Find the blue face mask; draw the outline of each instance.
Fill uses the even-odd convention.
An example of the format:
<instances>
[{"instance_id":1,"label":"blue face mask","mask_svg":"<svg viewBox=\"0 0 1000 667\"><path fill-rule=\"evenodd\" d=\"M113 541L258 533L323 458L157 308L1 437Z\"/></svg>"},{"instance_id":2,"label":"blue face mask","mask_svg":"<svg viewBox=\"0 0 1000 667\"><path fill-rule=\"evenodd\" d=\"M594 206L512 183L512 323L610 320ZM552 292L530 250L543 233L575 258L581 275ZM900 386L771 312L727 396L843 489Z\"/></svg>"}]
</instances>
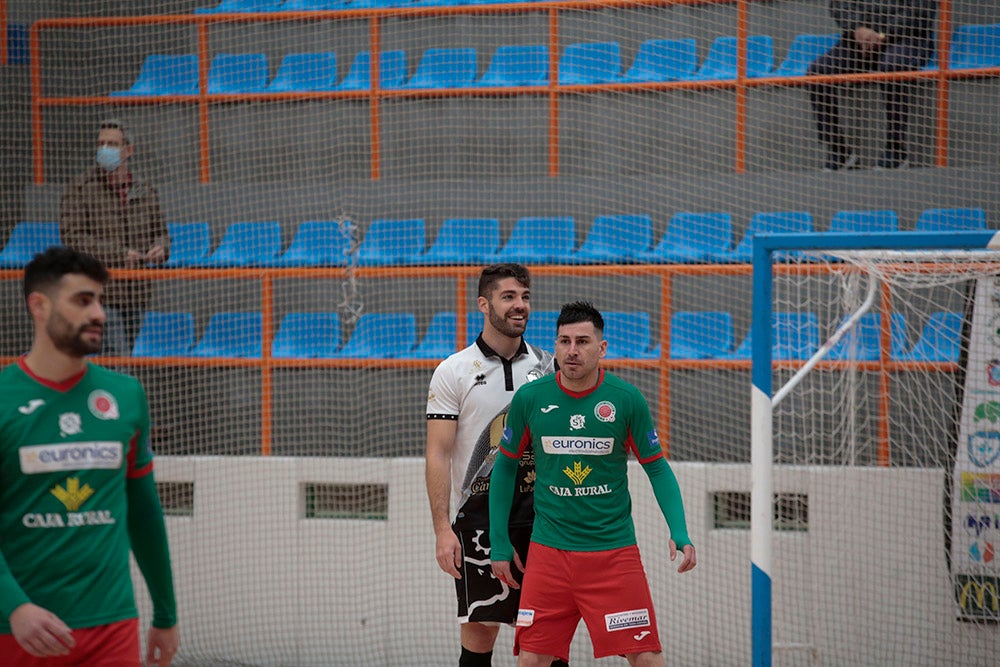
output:
<instances>
[{"instance_id":1,"label":"blue face mask","mask_svg":"<svg viewBox=\"0 0 1000 667\"><path fill-rule=\"evenodd\" d=\"M109 172L113 171L119 167L122 162L120 149L112 146L103 145L98 148L96 156L96 162L105 170Z\"/></svg>"}]
</instances>

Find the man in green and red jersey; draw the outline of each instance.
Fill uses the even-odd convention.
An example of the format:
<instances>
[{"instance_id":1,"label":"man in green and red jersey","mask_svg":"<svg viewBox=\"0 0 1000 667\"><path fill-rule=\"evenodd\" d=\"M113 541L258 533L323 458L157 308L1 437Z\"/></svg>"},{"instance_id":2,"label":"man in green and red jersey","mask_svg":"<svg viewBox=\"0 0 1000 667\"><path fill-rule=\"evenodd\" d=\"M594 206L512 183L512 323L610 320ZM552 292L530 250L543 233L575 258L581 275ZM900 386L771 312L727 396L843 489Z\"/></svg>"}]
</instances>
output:
<instances>
[{"instance_id":1,"label":"man in green and red jersey","mask_svg":"<svg viewBox=\"0 0 1000 667\"><path fill-rule=\"evenodd\" d=\"M511 568L511 558L519 569L522 564L511 548L507 524L518 460L526 446L534 447L536 470L534 503L535 518L519 607L514 649L519 667L548 666L553 658L568 660L570 643L581 617L588 625L596 658L624 654L632 666L651 667L664 664L650 592L636 543L627 478L627 455L632 451L648 475L656 500L670 528L669 553L674 561L679 546L684 553L678 572L687 572L696 566L696 552L688 537L680 489L673 472L663 456L648 405L637 388L599 367L608 347L603 337L604 319L590 303L576 302L564 305L557 320L555 355L560 371L523 386L513 396L492 477L489 500L492 572L501 580L516 588Z\"/></svg>"},{"instance_id":2,"label":"man in green and red jersey","mask_svg":"<svg viewBox=\"0 0 1000 667\"><path fill-rule=\"evenodd\" d=\"M101 302L108 271L94 256L56 246L36 256L25 268L24 296L35 329L31 351L0 373L0 656L5 667L78 665L116 667L142 665L136 608L129 565L130 548L145 579L153 604L153 621L147 637L146 663L169 667L179 643L170 559L164 520L153 477L148 405L142 385L134 378L88 363L87 355L100 351L105 317Z\"/></svg>"}]
</instances>

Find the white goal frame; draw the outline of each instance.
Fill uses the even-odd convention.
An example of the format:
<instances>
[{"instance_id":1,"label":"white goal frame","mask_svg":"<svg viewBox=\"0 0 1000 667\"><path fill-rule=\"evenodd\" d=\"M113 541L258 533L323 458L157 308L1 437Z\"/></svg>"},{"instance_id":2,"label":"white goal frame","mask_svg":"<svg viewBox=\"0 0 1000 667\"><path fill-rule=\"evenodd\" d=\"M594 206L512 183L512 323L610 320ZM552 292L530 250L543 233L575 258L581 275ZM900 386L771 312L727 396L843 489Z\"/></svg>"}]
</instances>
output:
<instances>
[{"instance_id":1,"label":"white goal frame","mask_svg":"<svg viewBox=\"0 0 1000 667\"><path fill-rule=\"evenodd\" d=\"M773 467L772 410L811 370L874 303L877 291L873 280L864 303L777 392L772 392L772 364L773 258L778 251L866 251L912 253L916 251L1000 251L1000 232L990 231L969 232L812 233L804 234L762 234L753 238L753 278L751 436L751 530L752 664L756 667L769 667L772 663L772 613Z\"/></svg>"}]
</instances>

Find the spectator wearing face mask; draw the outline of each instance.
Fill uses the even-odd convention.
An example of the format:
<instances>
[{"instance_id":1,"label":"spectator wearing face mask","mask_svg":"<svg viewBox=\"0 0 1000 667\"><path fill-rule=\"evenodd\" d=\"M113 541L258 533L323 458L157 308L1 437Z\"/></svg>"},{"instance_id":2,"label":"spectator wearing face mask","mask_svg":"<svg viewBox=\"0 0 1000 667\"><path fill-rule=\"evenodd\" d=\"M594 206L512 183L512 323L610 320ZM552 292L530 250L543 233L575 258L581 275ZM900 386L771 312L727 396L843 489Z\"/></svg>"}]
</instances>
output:
<instances>
[{"instance_id":1,"label":"spectator wearing face mask","mask_svg":"<svg viewBox=\"0 0 1000 667\"><path fill-rule=\"evenodd\" d=\"M116 119L100 121L97 139L95 165L76 177L64 191L59 217L62 242L67 246L95 256L110 269L133 269L161 265L167 260L169 252L169 234L160 209L159 199L155 188L132 171L128 162L135 152L132 134L124 123ZM112 280L106 288L104 305L108 315L102 353L119 356L130 355L152 289L148 280Z\"/></svg>"}]
</instances>

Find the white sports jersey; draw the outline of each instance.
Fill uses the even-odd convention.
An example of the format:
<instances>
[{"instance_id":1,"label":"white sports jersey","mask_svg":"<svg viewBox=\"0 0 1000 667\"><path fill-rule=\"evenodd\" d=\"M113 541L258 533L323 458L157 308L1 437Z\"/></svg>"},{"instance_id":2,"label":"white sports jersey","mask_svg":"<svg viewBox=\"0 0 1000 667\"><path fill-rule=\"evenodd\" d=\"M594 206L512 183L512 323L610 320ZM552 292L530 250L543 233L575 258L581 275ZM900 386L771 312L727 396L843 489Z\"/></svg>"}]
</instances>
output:
<instances>
[{"instance_id":1,"label":"white sports jersey","mask_svg":"<svg viewBox=\"0 0 1000 667\"><path fill-rule=\"evenodd\" d=\"M523 341L512 361L505 360L487 345L480 335L472 345L450 356L438 365L430 382L427 405L427 419L457 419L456 443L452 453L450 510L452 521L471 495L483 496L484 506L488 495L488 482L477 481L487 479L502 434L507 409L516 389L527 382L553 372L553 358L551 354ZM476 510L477 521L488 526L488 515L482 516Z\"/></svg>"}]
</instances>

